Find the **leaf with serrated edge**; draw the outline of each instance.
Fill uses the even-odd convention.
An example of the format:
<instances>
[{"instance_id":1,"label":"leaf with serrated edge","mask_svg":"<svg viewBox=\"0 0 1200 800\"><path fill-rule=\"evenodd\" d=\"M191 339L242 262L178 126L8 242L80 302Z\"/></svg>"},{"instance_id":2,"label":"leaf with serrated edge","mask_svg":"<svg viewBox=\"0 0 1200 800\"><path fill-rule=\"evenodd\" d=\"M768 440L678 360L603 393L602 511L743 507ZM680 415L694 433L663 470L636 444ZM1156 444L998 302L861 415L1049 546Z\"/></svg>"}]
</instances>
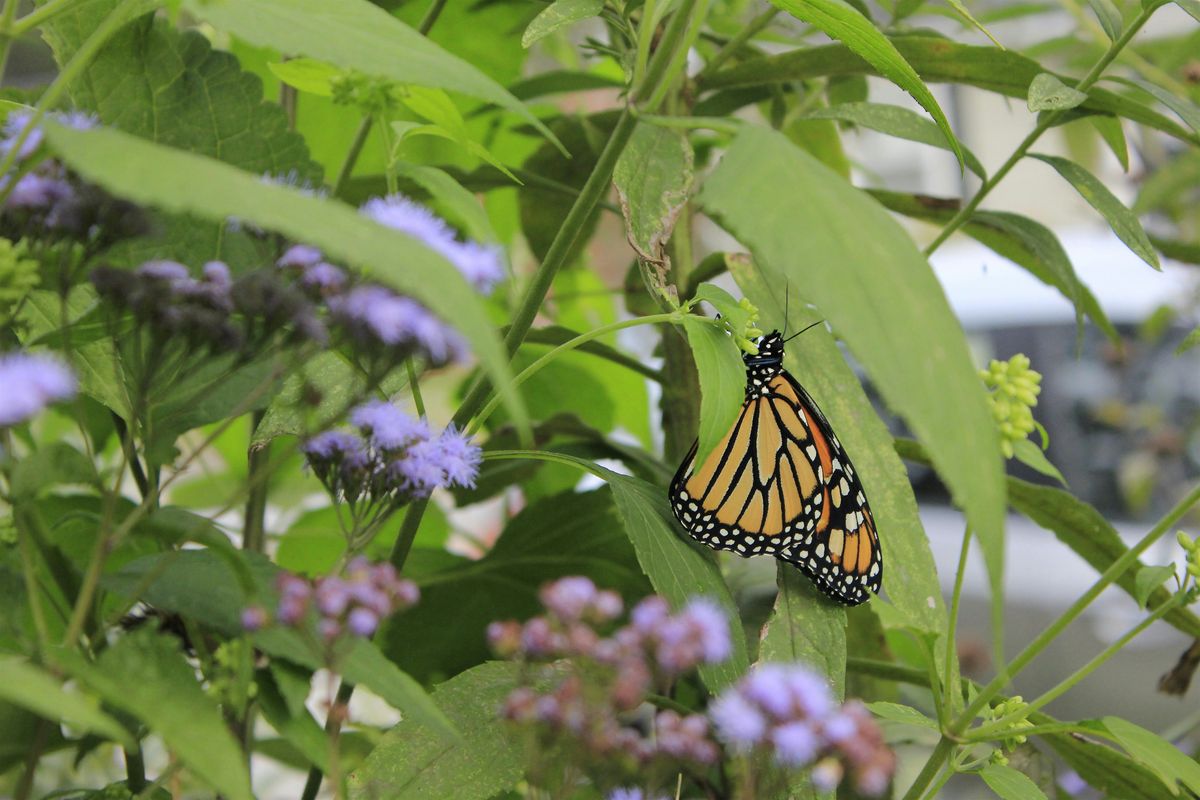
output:
<instances>
[{"instance_id":1,"label":"leaf with serrated edge","mask_svg":"<svg viewBox=\"0 0 1200 800\"><path fill-rule=\"evenodd\" d=\"M867 703L867 708L880 719L903 724L938 730L938 723L913 707L891 702L880 701Z\"/></svg>"},{"instance_id":2,"label":"leaf with serrated edge","mask_svg":"<svg viewBox=\"0 0 1200 800\"><path fill-rule=\"evenodd\" d=\"M730 430L738 416L745 394L745 368L736 348L729 336L713 325L694 319L685 317L684 324L700 378L701 396L700 426L695 464L702 465L711 452Z\"/></svg>"},{"instance_id":3,"label":"leaf with serrated edge","mask_svg":"<svg viewBox=\"0 0 1200 800\"><path fill-rule=\"evenodd\" d=\"M289 188L264 182L252 175L215 160L160 146L108 129L81 131L48 122L45 133L59 155L81 174L122 197L175 212L186 212L214 220L239 219L318 247L328 256L345 262L415 298L456 327L470 343L519 426L527 430L528 422L518 395L512 388L508 361L477 294L449 262L414 238L377 224L337 201L313 197Z\"/></svg>"},{"instance_id":4,"label":"leaf with serrated edge","mask_svg":"<svg viewBox=\"0 0 1200 800\"><path fill-rule=\"evenodd\" d=\"M1046 796L1038 786L1027 776L1011 767L997 764L988 764L980 773L981 779L1003 800L1046 800Z\"/></svg>"}]
</instances>

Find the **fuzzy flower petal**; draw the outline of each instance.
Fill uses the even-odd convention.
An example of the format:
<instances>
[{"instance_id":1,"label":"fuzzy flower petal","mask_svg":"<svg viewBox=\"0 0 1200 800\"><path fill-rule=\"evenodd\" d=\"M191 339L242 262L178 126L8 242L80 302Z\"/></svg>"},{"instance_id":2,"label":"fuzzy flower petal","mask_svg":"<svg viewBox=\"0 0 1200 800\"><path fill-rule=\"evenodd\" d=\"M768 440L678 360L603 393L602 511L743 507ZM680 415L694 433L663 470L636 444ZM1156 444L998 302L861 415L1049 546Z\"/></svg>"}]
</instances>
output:
<instances>
[{"instance_id":1,"label":"fuzzy flower petal","mask_svg":"<svg viewBox=\"0 0 1200 800\"><path fill-rule=\"evenodd\" d=\"M73 397L77 389L76 377L67 366L52 357L19 352L0 355L0 386L4 387L0 394L0 427L8 427L25 421L39 413L50 404Z\"/></svg>"}]
</instances>

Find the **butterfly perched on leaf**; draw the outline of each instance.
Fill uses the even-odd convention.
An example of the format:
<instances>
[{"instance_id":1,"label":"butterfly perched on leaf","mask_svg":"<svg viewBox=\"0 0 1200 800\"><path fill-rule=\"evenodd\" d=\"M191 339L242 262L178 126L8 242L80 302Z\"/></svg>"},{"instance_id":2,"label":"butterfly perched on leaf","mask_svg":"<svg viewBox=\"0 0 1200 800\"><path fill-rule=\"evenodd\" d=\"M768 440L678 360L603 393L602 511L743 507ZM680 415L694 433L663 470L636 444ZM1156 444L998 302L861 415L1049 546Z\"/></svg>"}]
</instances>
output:
<instances>
[{"instance_id":1,"label":"butterfly perched on leaf","mask_svg":"<svg viewBox=\"0 0 1200 800\"><path fill-rule=\"evenodd\" d=\"M785 340L777 330L757 340L758 354L742 356L746 367L746 392L741 411L728 433L697 468L695 443L671 482L669 497L674 514L693 538L713 548L733 551L742 556L771 554L798 567L828 596L847 605L859 605L881 589L883 562L876 526L858 475L824 415L800 384L782 367Z\"/></svg>"}]
</instances>

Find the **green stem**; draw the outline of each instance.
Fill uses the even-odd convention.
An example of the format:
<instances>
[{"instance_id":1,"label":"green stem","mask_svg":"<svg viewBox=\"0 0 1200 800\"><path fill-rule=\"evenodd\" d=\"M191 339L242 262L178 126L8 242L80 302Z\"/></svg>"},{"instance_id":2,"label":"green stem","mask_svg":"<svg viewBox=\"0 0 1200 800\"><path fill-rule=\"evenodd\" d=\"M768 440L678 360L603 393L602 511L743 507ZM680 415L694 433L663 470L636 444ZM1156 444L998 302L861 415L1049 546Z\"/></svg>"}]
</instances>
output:
<instances>
[{"instance_id":1,"label":"green stem","mask_svg":"<svg viewBox=\"0 0 1200 800\"><path fill-rule=\"evenodd\" d=\"M744 45L762 30L769 26L780 11L779 7L773 6L766 11L756 17L734 35L706 64L697 77L699 81L715 72Z\"/></svg>"},{"instance_id":2,"label":"green stem","mask_svg":"<svg viewBox=\"0 0 1200 800\"><path fill-rule=\"evenodd\" d=\"M243 550L262 553L265 548L265 515L269 491L269 481L264 473L270 461L270 444L260 447L251 446L248 452L248 477L251 482L244 513L243 538ZM265 412L259 411L252 414L251 435L261 422Z\"/></svg>"},{"instance_id":3,"label":"green stem","mask_svg":"<svg viewBox=\"0 0 1200 800\"><path fill-rule=\"evenodd\" d=\"M416 410L419 416L423 418L426 416L426 412L418 381L418 377L413 360L410 356L405 362L410 386Z\"/></svg>"},{"instance_id":4,"label":"green stem","mask_svg":"<svg viewBox=\"0 0 1200 800\"><path fill-rule=\"evenodd\" d=\"M1138 561L1139 556L1159 539L1200 500L1200 485L1194 489L1158 522L1139 542L1111 564L1095 583L1056 620L1018 654L1009 665L1008 670L995 678L980 691L974 700L950 726L950 733L958 734L965 730L978 712L990 702L1008 680L1014 677L1092 603L1103 591Z\"/></svg>"},{"instance_id":5,"label":"green stem","mask_svg":"<svg viewBox=\"0 0 1200 800\"><path fill-rule=\"evenodd\" d=\"M36 7L29 13L12 23L6 17L4 25L11 30L14 37L18 37L49 21L59 14L70 9L74 5L78 5L78 0L53 0L43 5ZM18 4L14 0L12 4L14 8Z\"/></svg>"},{"instance_id":6,"label":"green stem","mask_svg":"<svg viewBox=\"0 0 1200 800\"><path fill-rule=\"evenodd\" d=\"M609 333L628 328L643 325L676 322L682 318L680 312L670 312L611 323L580 335L556 347L543 355L514 377L511 384L514 389L520 386L561 355ZM479 413L475 415L468 429L469 433L474 434L497 408L503 400L498 394L493 396Z\"/></svg>"},{"instance_id":7,"label":"green stem","mask_svg":"<svg viewBox=\"0 0 1200 800\"><path fill-rule=\"evenodd\" d=\"M922 796L938 774L945 762L952 752L955 744L950 738L943 736L938 742L922 769L904 796L902 800L916 800Z\"/></svg>"},{"instance_id":8,"label":"green stem","mask_svg":"<svg viewBox=\"0 0 1200 800\"><path fill-rule=\"evenodd\" d=\"M353 684L343 681L339 688L334 702L331 707L330 714L326 721L325 730L326 735L331 737L335 735L340 726L340 720L335 711L349 702L355 688ZM309 772L301 796L301 800L314 800L320 788L323 777L322 771L314 766Z\"/></svg>"},{"instance_id":9,"label":"green stem","mask_svg":"<svg viewBox=\"0 0 1200 800\"><path fill-rule=\"evenodd\" d=\"M683 0L673 15L657 48L650 59L641 83L635 89L633 97L635 103L639 105L651 101L648 105L651 111L654 107L653 98L666 92L675 78L670 72L676 49L687 32L691 16L699 0Z\"/></svg>"},{"instance_id":10,"label":"green stem","mask_svg":"<svg viewBox=\"0 0 1200 800\"><path fill-rule=\"evenodd\" d=\"M446 6L447 0L433 0L428 10L421 20L416 30L423 35L428 35L440 15Z\"/></svg>"},{"instance_id":11,"label":"green stem","mask_svg":"<svg viewBox=\"0 0 1200 800\"><path fill-rule=\"evenodd\" d=\"M126 761L127 788L130 793L139 793L146 785L145 767L143 754L140 747L124 748L125 763Z\"/></svg>"},{"instance_id":12,"label":"green stem","mask_svg":"<svg viewBox=\"0 0 1200 800\"><path fill-rule=\"evenodd\" d=\"M3 8L0 12L0 81L4 77L11 46L19 34L14 29L13 20L17 10L18 0L4 0Z\"/></svg>"},{"instance_id":13,"label":"green stem","mask_svg":"<svg viewBox=\"0 0 1200 800\"><path fill-rule=\"evenodd\" d=\"M955 766L952 760L940 772L937 778L929 787L924 796L926 798L937 798L941 790L958 771Z\"/></svg>"},{"instance_id":14,"label":"green stem","mask_svg":"<svg viewBox=\"0 0 1200 800\"><path fill-rule=\"evenodd\" d=\"M16 526L25 587L29 601L37 642L37 650L38 660L44 662L49 640L49 636L42 605L41 593L38 583L29 540L30 533L25 529L25 518L21 515L14 515L13 521Z\"/></svg>"},{"instance_id":15,"label":"green stem","mask_svg":"<svg viewBox=\"0 0 1200 800\"><path fill-rule=\"evenodd\" d=\"M947 717L957 712L962 696L962 691L950 684L956 651L956 631L963 583L970 547L971 532L969 527L964 530L960 554L950 608L945 650L943 679L947 682L944 695L950 705L944 710ZM944 723L943 710L939 708L939 721Z\"/></svg>"},{"instance_id":16,"label":"green stem","mask_svg":"<svg viewBox=\"0 0 1200 800\"><path fill-rule=\"evenodd\" d=\"M45 114L47 109L55 105L69 86L86 68L97 53L118 30L131 18L132 14L145 5L144 0L125 0L112 10L91 33L42 94L35 106L29 122L17 137L0 165L0 175L8 174L28 137ZM0 190L0 204L6 200L15 185L15 181L10 181L7 186Z\"/></svg>"},{"instance_id":17,"label":"green stem","mask_svg":"<svg viewBox=\"0 0 1200 800\"><path fill-rule=\"evenodd\" d=\"M657 10L657 0L645 0L639 24L637 47L634 70L634 79L635 85L639 85L644 78L648 64L653 36L656 25L652 24Z\"/></svg>"},{"instance_id":18,"label":"green stem","mask_svg":"<svg viewBox=\"0 0 1200 800\"><path fill-rule=\"evenodd\" d=\"M670 27L659 50L667 54L666 66L662 77L655 85L648 98L640 98L639 106L651 111L659 107L679 76L685 72L687 54L697 39L711 4L711 0L683 0L675 18L684 17L681 36L676 40L672 40ZM652 59L648 72L652 74L655 66Z\"/></svg>"},{"instance_id":19,"label":"green stem","mask_svg":"<svg viewBox=\"0 0 1200 800\"><path fill-rule=\"evenodd\" d=\"M1022 141L1017 148L997 171L984 182L969 202L964 205L946 225L924 252L927 257L937 250L950 236L969 220L982 201L1025 155L1028 150L1047 130L1055 125L1066 113L1065 109L1043 112L1036 126ZM1076 90L1085 93L1101 76L1103 72L1147 22L1156 7L1152 7L1141 11L1118 40L1112 43L1104 55L1076 85Z\"/></svg>"},{"instance_id":20,"label":"green stem","mask_svg":"<svg viewBox=\"0 0 1200 800\"><path fill-rule=\"evenodd\" d=\"M638 119L640 121L660 127L690 130L712 130L732 135L736 134L742 129L743 125L739 120L719 117L697 117L693 116L683 117L653 114L639 114Z\"/></svg>"},{"instance_id":21,"label":"green stem","mask_svg":"<svg viewBox=\"0 0 1200 800\"><path fill-rule=\"evenodd\" d=\"M360 121L359 125L355 132L353 139L341 166L334 184L332 193L336 197L340 196L351 176L356 162L359 157L371 130L373 123L373 115L367 114Z\"/></svg>"}]
</instances>

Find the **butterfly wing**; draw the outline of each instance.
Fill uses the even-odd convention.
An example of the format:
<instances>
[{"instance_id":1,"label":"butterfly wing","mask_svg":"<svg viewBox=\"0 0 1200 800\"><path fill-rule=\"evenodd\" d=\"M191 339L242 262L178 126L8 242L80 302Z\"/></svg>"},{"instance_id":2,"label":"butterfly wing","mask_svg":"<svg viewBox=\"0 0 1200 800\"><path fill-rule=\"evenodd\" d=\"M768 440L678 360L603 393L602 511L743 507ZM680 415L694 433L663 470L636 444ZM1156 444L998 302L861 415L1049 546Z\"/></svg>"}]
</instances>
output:
<instances>
[{"instance_id":1,"label":"butterfly wing","mask_svg":"<svg viewBox=\"0 0 1200 800\"><path fill-rule=\"evenodd\" d=\"M799 567L831 598L853 606L864 601L882 585L882 558L874 521L854 467L814 401L785 370L771 379L765 393L748 395L731 430L697 470L694 445L671 483L670 496L673 512L693 538L709 546L745 555L772 554Z\"/></svg>"}]
</instances>

